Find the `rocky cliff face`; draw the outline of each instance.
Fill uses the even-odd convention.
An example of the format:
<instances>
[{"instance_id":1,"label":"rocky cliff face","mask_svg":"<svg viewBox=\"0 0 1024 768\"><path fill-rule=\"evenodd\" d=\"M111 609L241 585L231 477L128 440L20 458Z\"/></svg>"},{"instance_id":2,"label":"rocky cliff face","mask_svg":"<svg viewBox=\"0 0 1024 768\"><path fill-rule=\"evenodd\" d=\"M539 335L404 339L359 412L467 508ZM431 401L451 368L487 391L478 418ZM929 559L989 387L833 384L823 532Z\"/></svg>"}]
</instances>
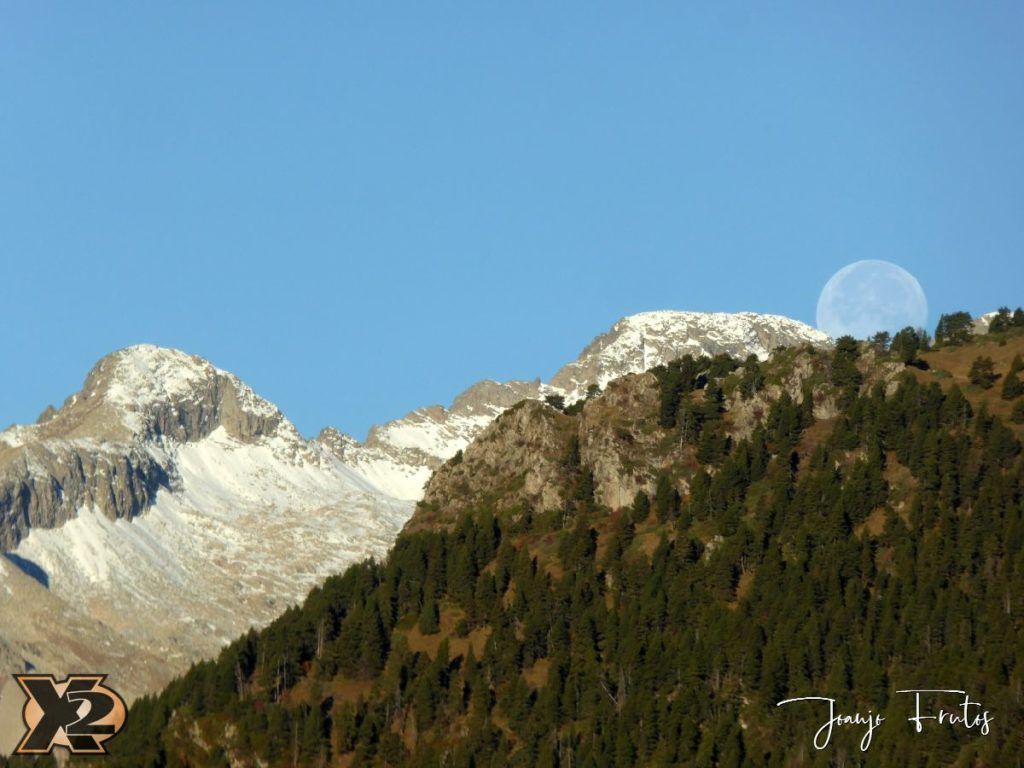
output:
<instances>
[{"instance_id":1,"label":"rocky cliff face","mask_svg":"<svg viewBox=\"0 0 1024 768\"><path fill-rule=\"evenodd\" d=\"M567 459L572 438L576 433L576 421L541 401L523 401L496 418L466 449L438 469L427 484L423 501L415 518L417 527L449 520L461 511L495 505L506 508L518 505L544 509L558 509L563 502Z\"/></svg>"},{"instance_id":2,"label":"rocky cliff face","mask_svg":"<svg viewBox=\"0 0 1024 768\"><path fill-rule=\"evenodd\" d=\"M828 336L804 324L779 316L744 313L735 314L664 311L638 314L623 319L591 342L576 359L559 370L548 384L540 381L480 382L457 397L450 408L432 406L415 411L401 419L373 428L364 444L337 432L320 437L340 449L347 464L390 494L403 499L420 499L431 472L464 448L504 410L523 399L543 400L547 395L559 395L571 402L583 397L590 385L605 386L609 381L633 373L643 372L689 353L695 356L727 353L742 360L752 353L763 360L777 347L828 344Z\"/></svg>"},{"instance_id":3,"label":"rocky cliff face","mask_svg":"<svg viewBox=\"0 0 1024 768\"><path fill-rule=\"evenodd\" d=\"M613 508L630 503L638 489L652 489L660 460L665 456L664 436L650 426L658 411L659 391L656 378L652 373L635 374L610 382L601 396L587 402L578 416L569 416L543 402L526 401L503 413L457 456L440 467L428 481L422 501L409 526L428 526L453 519L463 512L475 508L552 510L564 508L574 482L572 452L574 442L579 454L578 463L593 472L597 501Z\"/></svg>"},{"instance_id":4,"label":"rocky cliff face","mask_svg":"<svg viewBox=\"0 0 1024 768\"><path fill-rule=\"evenodd\" d=\"M131 435L146 438L170 438L181 442L199 440L220 426L237 439L250 440L273 433L285 419L277 408L257 395L236 377L217 368L204 359L175 350L143 345L116 352L100 361L87 377L82 392L51 421L58 422L81 401L99 400Z\"/></svg>"},{"instance_id":5,"label":"rocky cliff face","mask_svg":"<svg viewBox=\"0 0 1024 768\"><path fill-rule=\"evenodd\" d=\"M170 488L171 481L167 468L140 446L126 445L121 452L99 449L94 445L44 443L29 446L0 459L3 463L0 472L0 551L12 550L34 527L54 528L73 518L81 507L95 508L112 519L133 517L150 504L159 487Z\"/></svg>"}]
</instances>

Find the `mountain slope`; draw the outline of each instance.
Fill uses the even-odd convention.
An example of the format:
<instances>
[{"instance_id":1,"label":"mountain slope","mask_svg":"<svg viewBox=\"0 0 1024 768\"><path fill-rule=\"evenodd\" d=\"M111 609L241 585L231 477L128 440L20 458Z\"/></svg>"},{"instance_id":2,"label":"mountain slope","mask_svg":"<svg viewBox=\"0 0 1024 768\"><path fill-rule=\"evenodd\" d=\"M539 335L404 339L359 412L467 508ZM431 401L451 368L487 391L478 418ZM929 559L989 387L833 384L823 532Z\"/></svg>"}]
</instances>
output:
<instances>
[{"instance_id":1,"label":"mountain slope","mask_svg":"<svg viewBox=\"0 0 1024 768\"><path fill-rule=\"evenodd\" d=\"M233 375L184 352L143 345L115 352L97 363L80 390L59 409L48 409L36 424L0 431L0 545L9 577L0 604L5 620L0 630L5 671L34 666L59 673L70 668L117 668L116 680L127 697L154 688L198 658L208 656L248 626L265 624L327 575L367 555L382 556L411 513L413 505L395 499L419 499L429 474L470 442L507 409L521 401L559 395L571 401L620 374L647 369L687 351L765 356L776 345L824 342L826 337L799 323L773 316L654 312L623 319L547 383L481 381L457 397L450 408L429 407L373 429L364 445L330 428L313 441L304 440L282 413ZM44 616L61 615L76 627L74 637L47 624ZM632 493L640 479L625 482L618 493Z\"/></svg>"},{"instance_id":2,"label":"mountain slope","mask_svg":"<svg viewBox=\"0 0 1024 768\"><path fill-rule=\"evenodd\" d=\"M565 414L541 403L523 403L500 417L432 479L426 498L384 564L364 563L336 576L263 632L248 634L155 697L138 702L114 748L113 765L595 766L868 764L883 766L1012 765L1023 751L1021 686L1024 652L1024 486L1021 431L987 414L992 390L959 386L934 352L929 370L910 368L864 347L842 343L834 351L790 350L762 364L688 359L608 384L604 394ZM960 686L993 717L988 727L926 723L917 735L907 720L914 706L900 688ZM863 754L863 728L838 727L823 753L811 746L827 709L777 703L787 697L835 696L843 712L881 713L886 719ZM654 476L652 487L622 504L603 504L597 462L609 454ZM933 697L922 705L958 711L962 698ZM1024 336L1005 336L1006 356L1024 353ZM594 429L599 423L619 440L613 447Z\"/></svg>"},{"instance_id":3,"label":"mountain slope","mask_svg":"<svg viewBox=\"0 0 1024 768\"><path fill-rule=\"evenodd\" d=\"M198 658L208 656L249 626L265 624L328 575L363 557L384 555L412 508L385 496L318 444L304 440L279 411L230 374L176 350L141 345L117 352L98 362L79 393L41 423L0 432L0 541L4 542L3 586L0 590L0 646L7 648L5 672L34 667L58 674L83 668L109 670L112 683L127 697L158 687Z\"/></svg>"},{"instance_id":4,"label":"mountain slope","mask_svg":"<svg viewBox=\"0 0 1024 768\"><path fill-rule=\"evenodd\" d=\"M559 395L570 403L581 398L592 384L603 388L606 383L629 373L642 372L687 354L712 356L725 353L742 360L752 354L764 360L775 347L828 343L830 337L802 323L784 317L745 312L736 314L671 311L654 311L626 317L591 342L575 360L562 367L547 384L538 381L478 382L456 398L449 409L438 405L419 409L402 418L373 428L363 444L330 428L320 435L320 440L333 448L346 463L392 496L416 500L422 497L423 488L432 471L468 445L500 413L523 399L543 400L548 395Z\"/></svg>"}]
</instances>

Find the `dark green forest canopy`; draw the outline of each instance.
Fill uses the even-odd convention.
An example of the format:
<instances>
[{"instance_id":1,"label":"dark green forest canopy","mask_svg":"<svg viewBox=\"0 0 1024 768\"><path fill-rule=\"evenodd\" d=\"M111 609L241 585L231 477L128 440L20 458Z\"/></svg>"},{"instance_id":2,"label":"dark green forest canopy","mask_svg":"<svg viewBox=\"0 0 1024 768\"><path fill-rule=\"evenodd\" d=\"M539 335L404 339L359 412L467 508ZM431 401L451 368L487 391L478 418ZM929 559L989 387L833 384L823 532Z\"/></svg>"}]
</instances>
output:
<instances>
[{"instance_id":1,"label":"dark green forest canopy","mask_svg":"<svg viewBox=\"0 0 1024 768\"><path fill-rule=\"evenodd\" d=\"M656 371L658 406L644 421L701 457L697 466L665 466L654 487L620 510L597 504L592 472L579 455L565 457L572 496L564 509L478 509L448 526L401 535L385 563L363 562L332 578L262 631L252 631L156 695L136 701L105 765L122 766L332 765L493 766L766 765L1013 766L1024 752L1024 478L1019 431L988 412L986 396L917 370L900 373L891 386L876 382L857 345L843 344L827 359L818 386L842 406L835 418L815 420L810 390L776 396L752 432L740 440L728 432L727 403L759 396L779 374L771 361L684 360ZM909 704L895 690L922 686L964 688L995 717L989 735L939 726L917 735L906 721ZM868 754L857 751L862 729L840 729L820 754L810 745L823 713L775 703L789 696L834 696L845 711L884 711L890 720L876 732Z\"/></svg>"}]
</instances>

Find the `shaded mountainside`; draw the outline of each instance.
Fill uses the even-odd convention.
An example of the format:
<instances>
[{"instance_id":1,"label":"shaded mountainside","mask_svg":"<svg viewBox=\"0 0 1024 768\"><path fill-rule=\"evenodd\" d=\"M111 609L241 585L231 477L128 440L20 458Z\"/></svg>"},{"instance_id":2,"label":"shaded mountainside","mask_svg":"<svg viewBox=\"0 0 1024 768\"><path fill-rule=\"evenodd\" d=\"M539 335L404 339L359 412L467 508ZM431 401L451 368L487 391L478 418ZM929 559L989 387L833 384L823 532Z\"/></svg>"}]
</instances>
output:
<instances>
[{"instance_id":1,"label":"shaded mountainside","mask_svg":"<svg viewBox=\"0 0 1024 768\"><path fill-rule=\"evenodd\" d=\"M563 409L531 402L510 410L433 477L425 500L385 561L351 566L259 633L253 630L155 696L135 702L125 732L111 743L117 766L575 766L759 765L1007 766L1024 754L1024 479L1020 426L991 415L1003 394L967 370L939 368L948 355L1024 354L1024 336L1012 333L929 354L909 368L863 346L841 341L831 353L806 347L777 354L770 361L688 358L615 382L583 404ZM995 717L989 733L938 726L914 735L899 688L963 687ZM834 696L845 711L886 713L866 755L857 751L863 729L838 729L826 751L817 754L810 743L826 712L775 704L786 696ZM638 491L624 503L606 486L622 473Z\"/></svg>"}]
</instances>

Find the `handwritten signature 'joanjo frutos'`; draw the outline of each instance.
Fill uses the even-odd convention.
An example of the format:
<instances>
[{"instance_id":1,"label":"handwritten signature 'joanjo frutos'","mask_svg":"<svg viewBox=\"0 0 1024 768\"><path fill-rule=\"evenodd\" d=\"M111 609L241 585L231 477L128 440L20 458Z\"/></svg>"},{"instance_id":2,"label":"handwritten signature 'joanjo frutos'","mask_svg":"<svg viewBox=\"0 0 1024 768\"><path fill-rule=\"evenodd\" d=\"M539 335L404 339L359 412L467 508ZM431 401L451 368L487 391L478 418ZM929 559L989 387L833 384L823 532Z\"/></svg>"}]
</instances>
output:
<instances>
[{"instance_id":1,"label":"handwritten signature 'joanjo frutos'","mask_svg":"<svg viewBox=\"0 0 1024 768\"><path fill-rule=\"evenodd\" d=\"M927 721L936 721L930 725L942 725L974 731L986 736L994 719L987 710L982 710L982 704L971 700L967 691L956 689L907 689L895 691L899 694L914 695L914 714L907 718L918 734L925 730ZM887 718L872 711L847 713L837 712L835 699L817 696L808 696L787 699L779 702L776 707L801 702L818 702L827 706L828 718L815 733L813 743L817 750L824 750L831 741L834 729L852 726L865 726L860 743L861 752L869 748L876 729L880 727ZM954 697L962 697L954 707L950 708L949 701Z\"/></svg>"}]
</instances>

